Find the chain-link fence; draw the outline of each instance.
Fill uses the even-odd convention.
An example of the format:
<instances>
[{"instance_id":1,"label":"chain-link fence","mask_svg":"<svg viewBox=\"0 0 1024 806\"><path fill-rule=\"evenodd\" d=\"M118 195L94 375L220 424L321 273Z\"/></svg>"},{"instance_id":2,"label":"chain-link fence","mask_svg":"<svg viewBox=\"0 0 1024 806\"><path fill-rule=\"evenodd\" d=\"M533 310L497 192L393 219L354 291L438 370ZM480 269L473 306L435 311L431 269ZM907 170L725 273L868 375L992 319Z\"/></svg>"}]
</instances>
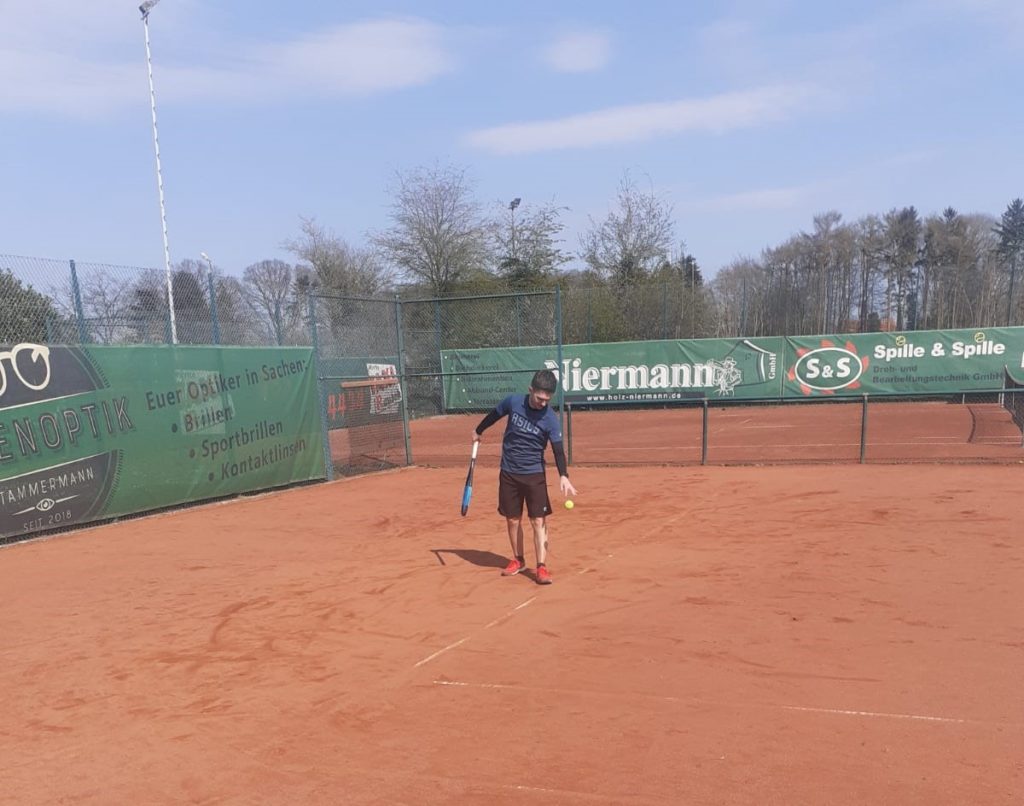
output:
<instances>
[{"instance_id":1,"label":"chain-link fence","mask_svg":"<svg viewBox=\"0 0 1024 806\"><path fill-rule=\"evenodd\" d=\"M509 394L526 392L534 372L545 367L556 368L561 355L560 292L547 291L403 301L401 305L411 418L411 449L417 465L460 465L468 456L470 431L483 413ZM439 436L438 427L453 420L459 423L459 439ZM486 452L501 442L490 440L480 460L485 464L493 459Z\"/></svg>"},{"instance_id":2,"label":"chain-link fence","mask_svg":"<svg viewBox=\"0 0 1024 806\"><path fill-rule=\"evenodd\" d=\"M552 292L526 292L513 294L407 300L401 302L402 328L405 335L406 373L409 378L411 411L414 418L447 413L443 384L445 373L444 362L446 351L497 348L548 346L558 343L556 308L556 294ZM477 382L489 380L486 373Z\"/></svg>"},{"instance_id":3,"label":"chain-link fence","mask_svg":"<svg viewBox=\"0 0 1024 806\"><path fill-rule=\"evenodd\" d=\"M400 316L398 304L395 300L347 297L315 292L309 296L308 318L317 359L323 419L328 434L329 452L334 473L346 475L408 464L410 459L406 437L408 393L402 378Z\"/></svg>"},{"instance_id":4,"label":"chain-link fence","mask_svg":"<svg viewBox=\"0 0 1024 806\"><path fill-rule=\"evenodd\" d=\"M0 291L5 304L0 316L0 341L115 344L160 343L250 345L309 345L308 298L289 274L266 273L254 281L227 276L198 261L184 260L170 274L170 298L167 273L163 269L68 261L0 254ZM610 286L564 287L561 292L564 343L583 343L706 337L713 334L712 309L708 290L679 278L618 288ZM404 325L411 338L410 367L417 371L438 370L437 352L444 347L529 346L539 329L550 333L550 324L537 320L536 306L539 299L553 300L554 290L481 296L402 300ZM336 337L349 303L323 290L320 315ZM350 354L373 351L357 347L358 339L373 339L372 326L364 323L362 332L345 335ZM468 315L467 321L452 325L460 310ZM357 311L349 323L361 321Z\"/></svg>"},{"instance_id":5,"label":"chain-link fence","mask_svg":"<svg viewBox=\"0 0 1024 806\"><path fill-rule=\"evenodd\" d=\"M507 391L525 391L534 371L559 355L558 292L535 292L443 298L388 300L335 296L320 292L310 296L310 318L315 324L314 340L322 388L324 421L327 425L334 473L343 474L402 465L414 460L417 464L447 463L466 446L448 440L436 445L429 437L429 430L415 429L410 424L436 415L475 412L490 408ZM476 361L491 348L543 348L542 353L527 357L528 369Z\"/></svg>"},{"instance_id":6,"label":"chain-link fence","mask_svg":"<svg viewBox=\"0 0 1024 806\"><path fill-rule=\"evenodd\" d=\"M709 297L702 287L677 280L641 284L620 288L604 286L566 288L562 295L563 321L563 339L566 344L699 338L712 335Z\"/></svg>"},{"instance_id":7,"label":"chain-link fence","mask_svg":"<svg viewBox=\"0 0 1024 806\"><path fill-rule=\"evenodd\" d=\"M0 314L0 344L23 341L41 343L147 344L308 345L310 337L304 301L286 288L281 290L249 285L237 279L217 274L194 261L185 261L189 268L174 269L170 276L170 296L166 271L158 269L28 257L0 254L0 297L5 302ZM173 312L167 301L173 296Z\"/></svg>"}]
</instances>

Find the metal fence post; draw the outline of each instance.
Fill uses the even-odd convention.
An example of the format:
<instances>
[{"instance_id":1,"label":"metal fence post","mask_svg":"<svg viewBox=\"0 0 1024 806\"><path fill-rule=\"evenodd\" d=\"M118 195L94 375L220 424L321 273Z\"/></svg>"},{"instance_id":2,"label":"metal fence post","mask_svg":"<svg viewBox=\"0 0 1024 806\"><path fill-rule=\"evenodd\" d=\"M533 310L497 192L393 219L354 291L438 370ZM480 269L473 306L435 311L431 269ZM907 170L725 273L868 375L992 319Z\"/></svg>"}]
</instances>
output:
<instances>
[{"instance_id":1,"label":"metal fence post","mask_svg":"<svg viewBox=\"0 0 1024 806\"><path fill-rule=\"evenodd\" d=\"M566 380L564 371L563 360L562 329L562 315L560 286L555 286L555 326L557 345L556 351L560 382L558 386L559 396L559 411L560 427L564 434L565 425L564 421L565 415L565 400L564 393Z\"/></svg>"},{"instance_id":2,"label":"metal fence post","mask_svg":"<svg viewBox=\"0 0 1024 806\"><path fill-rule=\"evenodd\" d=\"M405 372L404 339L403 334L400 296L395 294L394 299L395 319L397 342L397 365L401 395L403 430L406 458L406 464L411 466L412 462L408 401L408 384Z\"/></svg>"},{"instance_id":3,"label":"metal fence post","mask_svg":"<svg viewBox=\"0 0 1024 806\"><path fill-rule=\"evenodd\" d=\"M706 465L707 461L708 445L708 402L707 398L704 398L703 403L702 426L702 445L701 466Z\"/></svg>"},{"instance_id":4,"label":"metal fence post","mask_svg":"<svg viewBox=\"0 0 1024 806\"><path fill-rule=\"evenodd\" d=\"M69 260L73 299L76 315L80 343L85 344L89 341L85 323L83 304L81 298L80 287L77 275L75 260Z\"/></svg>"},{"instance_id":5,"label":"metal fence post","mask_svg":"<svg viewBox=\"0 0 1024 806\"><path fill-rule=\"evenodd\" d=\"M212 272L207 275L209 288L212 331L213 344L220 344L220 335L215 286Z\"/></svg>"},{"instance_id":6,"label":"metal fence post","mask_svg":"<svg viewBox=\"0 0 1024 806\"><path fill-rule=\"evenodd\" d=\"M747 335L746 319L747 313L746 307L747 305L747 284L745 278L742 283L742 297L741 306L740 323L738 336L742 338Z\"/></svg>"},{"instance_id":7,"label":"metal fence post","mask_svg":"<svg viewBox=\"0 0 1024 806\"><path fill-rule=\"evenodd\" d=\"M587 336L586 341L593 344L592 316L593 289L587 289L586 293L587 295L587 327L586 332Z\"/></svg>"},{"instance_id":8,"label":"metal fence post","mask_svg":"<svg viewBox=\"0 0 1024 806\"><path fill-rule=\"evenodd\" d=\"M1020 398L1018 396L1022 390L1018 389L1012 393L1012 396L1015 407L1020 405L1019 402ZM1024 448L1024 427L1022 427L1021 443L1020 444L1021 448Z\"/></svg>"},{"instance_id":9,"label":"metal fence post","mask_svg":"<svg viewBox=\"0 0 1024 806\"><path fill-rule=\"evenodd\" d=\"M317 401L318 409L320 414L326 477L328 481L334 480L334 470L330 444L328 423L326 418L324 388L322 383L320 355L316 319L315 298L313 294L309 293L307 298L314 366L316 375L318 400Z\"/></svg>"},{"instance_id":10,"label":"metal fence post","mask_svg":"<svg viewBox=\"0 0 1024 806\"><path fill-rule=\"evenodd\" d=\"M567 455L567 462L569 466L573 466L573 450L572 427L572 408L571 404L567 404L566 421L566 427L565 440L568 446Z\"/></svg>"},{"instance_id":11,"label":"metal fence post","mask_svg":"<svg viewBox=\"0 0 1024 806\"><path fill-rule=\"evenodd\" d=\"M668 339L668 283L664 281L662 285L663 297L663 304L662 308L663 318L662 339Z\"/></svg>"},{"instance_id":12,"label":"metal fence post","mask_svg":"<svg viewBox=\"0 0 1024 806\"><path fill-rule=\"evenodd\" d=\"M862 465L865 461L868 409L868 394L864 393L862 397L862 413L861 422L860 445L860 451L859 460Z\"/></svg>"},{"instance_id":13,"label":"metal fence post","mask_svg":"<svg viewBox=\"0 0 1024 806\"><path fill-rule=\"evenodd\" d=\"M432 302L434 316L435 346L437 353L438 366L440 370L439 380L441 385L440 404L441 414L447 414L446 406L443 368L444 366L442 357L443 345L442 325L440 309L440 302L436 297Z\"/></svg>"}]
</instances>

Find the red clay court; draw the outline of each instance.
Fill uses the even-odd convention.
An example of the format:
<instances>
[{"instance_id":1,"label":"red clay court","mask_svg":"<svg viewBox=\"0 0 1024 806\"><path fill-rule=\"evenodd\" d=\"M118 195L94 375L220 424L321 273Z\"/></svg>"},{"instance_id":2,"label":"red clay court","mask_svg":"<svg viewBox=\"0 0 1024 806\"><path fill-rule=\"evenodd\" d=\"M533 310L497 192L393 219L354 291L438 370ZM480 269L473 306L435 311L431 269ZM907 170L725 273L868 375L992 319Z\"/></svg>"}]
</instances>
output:
<instances>
[{"instance_id":1,"label":"red clay court","mask_svg":"<svg viewBox=\"0 0 1024 806\"><path fill-rule=\"evenodd\" d=\"M550 562L557 583L542 588L526 577L500 578L508 547L495 508L495 435L486 442L470 516L458 517L464 468L413 468L169 513L0 549L4 654L0 672L0 754L3 770L0 803L391 804L1010 804L1024 801L1024 698L1019 681L1024 659L1024 537L1020 525L1020 465L578 468L578 508L553 517Z\"/></svg>"}]
</instances>

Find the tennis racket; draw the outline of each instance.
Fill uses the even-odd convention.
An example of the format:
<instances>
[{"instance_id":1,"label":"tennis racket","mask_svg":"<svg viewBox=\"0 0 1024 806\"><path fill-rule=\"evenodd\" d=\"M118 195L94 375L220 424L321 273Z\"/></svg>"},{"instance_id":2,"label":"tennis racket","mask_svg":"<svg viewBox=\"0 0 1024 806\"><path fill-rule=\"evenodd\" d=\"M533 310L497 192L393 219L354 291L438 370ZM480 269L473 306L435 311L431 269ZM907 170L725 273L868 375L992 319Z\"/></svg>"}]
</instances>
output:
<instances>
[{"instance_id":1,"label":"tennis racket","mask_svg":"<svg viewBox=\"0 0 1024 806\"><path fill-rule=\"evenodd\" d=\"M479 441L474 441L462 499L461 510L461 515L466 516L468 511L472 494L472 489L475 464L479 445Z\"/></svg>"}]
</instances>

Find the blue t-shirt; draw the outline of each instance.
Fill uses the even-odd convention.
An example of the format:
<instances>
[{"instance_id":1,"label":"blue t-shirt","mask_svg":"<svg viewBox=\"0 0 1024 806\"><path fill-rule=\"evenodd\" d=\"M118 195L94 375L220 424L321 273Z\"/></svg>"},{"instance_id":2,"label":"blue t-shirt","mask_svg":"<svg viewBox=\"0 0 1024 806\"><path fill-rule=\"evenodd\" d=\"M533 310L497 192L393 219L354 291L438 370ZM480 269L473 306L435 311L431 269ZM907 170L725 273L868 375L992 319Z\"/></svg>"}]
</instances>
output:
<instances>
[{"instance_id":1,"label":"blue t-shirt","mask_svg":"<svg viewBox=\"0 0 1024 806\"><path fill-rule=\"evenodd\" d=\"M563 438L558 417L549 405L539 410L529 406L529 395L517 394L506 398L495 408L499 414L508 416L503 442L501 468L507 472L520 475L544 472L544 451L549 440L553 443L562 442Z\"/></svg>"}]
</instances>

